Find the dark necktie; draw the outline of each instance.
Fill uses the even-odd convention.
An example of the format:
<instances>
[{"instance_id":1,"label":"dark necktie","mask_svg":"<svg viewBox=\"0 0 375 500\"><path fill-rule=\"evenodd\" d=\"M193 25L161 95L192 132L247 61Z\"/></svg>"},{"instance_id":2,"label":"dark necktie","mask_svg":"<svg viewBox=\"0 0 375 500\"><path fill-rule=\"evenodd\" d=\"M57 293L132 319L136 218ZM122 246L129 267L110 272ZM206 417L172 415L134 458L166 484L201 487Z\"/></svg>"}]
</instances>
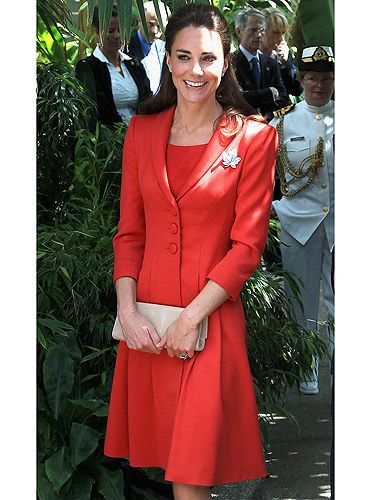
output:
<instances>
[{"instance_id":1,"label":"dark necktie","mask_svg":"<svg viewBox=\"0 0 375 500\"><path fill-rule=\"evenodd\" d=\"M260 69L259 60L255 57L253 57L251 61L252 65L252 69L251 69L255 84L256 84L256 88L259 88L260 84Z\"/></svg>"}]
</instances>

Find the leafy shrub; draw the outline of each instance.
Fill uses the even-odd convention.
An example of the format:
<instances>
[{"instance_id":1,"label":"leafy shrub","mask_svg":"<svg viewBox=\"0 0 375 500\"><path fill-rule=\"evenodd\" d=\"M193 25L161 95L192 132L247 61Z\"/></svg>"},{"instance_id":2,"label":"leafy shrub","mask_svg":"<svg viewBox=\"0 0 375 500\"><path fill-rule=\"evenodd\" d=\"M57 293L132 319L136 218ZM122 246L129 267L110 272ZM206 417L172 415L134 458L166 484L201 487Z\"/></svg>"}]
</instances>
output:
<instances>
[{"instance_id":1,"label":"leafy shrub","mask_svg":"<svg viewBox=\"0 0 375 500\"><path fill-rule=\"evenodd\" d=\"M68 192L69 196L58 212L50 215L48 224L40 223L38 229L38 262L37 275L38 297L38 490L40 500L67 498L103 498L110 499L123 498L124 482L118 461L103 457L103 442L116 349L111 341L111 333L116 307L112 275L112 240L118 215L120 164L125 127L113 131L98 125L94 134L81 130L75 136L75 164L68 164L74 173Z\"/></svg>"},{"instance_id":2,"label":"leafy shrub","mask_svg":"<svg viewBox=\"0 0 375 500\"><path fill-rule=\"evenodd\" d=\"M95 105L85 91L80 83L72 74L72 69L68 66L55 63L37 65L37 82L38 86L37 105L37 183L39 210L39 218L42 219L52 215L60 209L68 194L67 190L74 176L74 153L77 130L93 128L95 112Z\"/></svg>"}]
</instances>

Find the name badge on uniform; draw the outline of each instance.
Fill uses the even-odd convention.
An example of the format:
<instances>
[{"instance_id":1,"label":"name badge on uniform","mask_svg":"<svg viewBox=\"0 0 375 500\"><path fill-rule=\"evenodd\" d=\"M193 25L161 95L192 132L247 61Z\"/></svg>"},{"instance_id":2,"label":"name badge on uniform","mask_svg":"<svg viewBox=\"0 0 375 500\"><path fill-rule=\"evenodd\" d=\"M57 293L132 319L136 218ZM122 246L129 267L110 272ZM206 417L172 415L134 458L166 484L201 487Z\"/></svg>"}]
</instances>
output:
<instances>
[{"instance_id":1,"label":"name badge on uniform","mask_svg":"<svg viewBox=\"0 0 375 500\"><path fill-rule=\"evenodd\" d=\"M306 138L303 136L296 136L298 137L294 137L290 138L290 140L291 142L296 141L304 140Z\"/></svg>"}]
</instances>

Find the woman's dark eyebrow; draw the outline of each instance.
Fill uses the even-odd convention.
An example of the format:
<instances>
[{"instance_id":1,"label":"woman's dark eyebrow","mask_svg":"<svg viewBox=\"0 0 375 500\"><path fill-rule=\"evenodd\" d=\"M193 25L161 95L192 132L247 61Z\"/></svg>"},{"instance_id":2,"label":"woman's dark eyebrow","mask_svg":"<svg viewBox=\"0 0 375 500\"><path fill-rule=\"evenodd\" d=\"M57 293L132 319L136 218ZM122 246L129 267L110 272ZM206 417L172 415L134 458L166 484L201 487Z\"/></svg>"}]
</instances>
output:
<instances>
[{"instance_id":1,"label":"woman's dark eyebrow","mask_svg":"<svg viewBox=\"0 0 375 500\"><path fill-rule=\"evenodd\" d=\"M184 49L176 49L176 52L180 52L188 54L192 53L188 50ZM202 55L213 54L213 52L209 52L211 51L207 52L202 52Z\"/></svg>"}]
</instances>

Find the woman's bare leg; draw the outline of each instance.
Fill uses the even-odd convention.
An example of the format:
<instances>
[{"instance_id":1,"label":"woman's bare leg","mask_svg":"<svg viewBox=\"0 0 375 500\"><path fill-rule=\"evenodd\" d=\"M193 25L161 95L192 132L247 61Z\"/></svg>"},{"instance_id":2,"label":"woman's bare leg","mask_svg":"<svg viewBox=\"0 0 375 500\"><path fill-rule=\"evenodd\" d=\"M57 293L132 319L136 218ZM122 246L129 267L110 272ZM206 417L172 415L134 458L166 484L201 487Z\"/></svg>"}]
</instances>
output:
<instances>
[{"instance_id":1,"label":"woman's bare leg","mask_svg":"<svg viewBox=\"0 0 375 500\"><path fill-rule=\"evenodd\" d=\"M210 488L205 486L198 486L186 484L178 483L173 483L173 492L175 500L209 500L212 498L210 492Z\"/></svg>"}]
</instances>

